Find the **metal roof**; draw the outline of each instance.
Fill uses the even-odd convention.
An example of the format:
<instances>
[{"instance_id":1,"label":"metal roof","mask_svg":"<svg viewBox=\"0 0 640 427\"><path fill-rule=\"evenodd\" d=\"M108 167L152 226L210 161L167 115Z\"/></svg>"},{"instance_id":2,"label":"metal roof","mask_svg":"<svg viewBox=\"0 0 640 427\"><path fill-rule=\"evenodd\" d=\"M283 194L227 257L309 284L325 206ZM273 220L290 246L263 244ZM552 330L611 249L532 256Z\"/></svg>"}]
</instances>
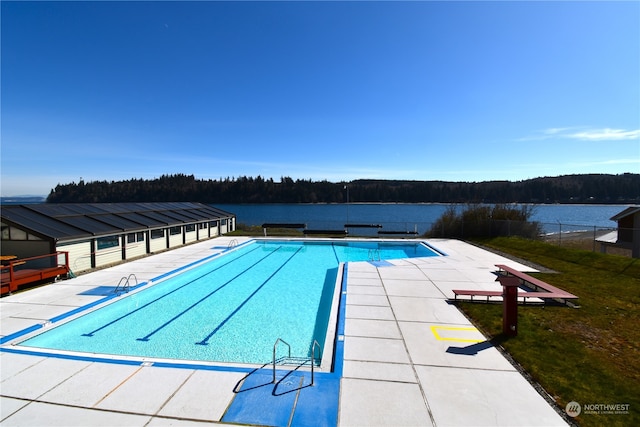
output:
<instances>
[{"instance_id":1,"label":"metal roof","mask_svg":"<svg viewBox=\"0 0 640 427\"><path fill-rule=\"evenodd\" d=\"M153 228L165 227L233 217L234 214L201 203L181 202L167 202L165 203L101 203L73 204L48 204L50 203L2 206L0 213L3 222L23 228L38 236L58 240L68 240L147 230Z\"/></svg>"},{"instance_id":2,"label":"metal roof","mask_svg":"<svg viewBox=\"0 0 640 427\"><path fill-rule=\"evenodd\" d=\"M610 218L611 220L616 221L628 216L633 215L636 213L640 211L640 206L630 206L621 212Z\"/></svg>"}]
</instances>

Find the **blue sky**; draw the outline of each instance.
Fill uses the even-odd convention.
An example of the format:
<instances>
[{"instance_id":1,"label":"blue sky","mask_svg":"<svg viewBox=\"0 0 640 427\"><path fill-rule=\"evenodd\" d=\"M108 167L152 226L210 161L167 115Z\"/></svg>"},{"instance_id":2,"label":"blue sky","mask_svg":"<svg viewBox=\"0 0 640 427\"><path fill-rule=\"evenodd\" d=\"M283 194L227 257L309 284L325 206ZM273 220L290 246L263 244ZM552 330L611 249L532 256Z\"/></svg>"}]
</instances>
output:
<instances>
[{"instance_id":1,"label":"blue sky","mask_svg":"<svg viewBox=\"0 0 640 427\"><path fill-rule=\"evenodd\" d=\"M463 181L512 180L580 173L640 173L640 2L23 2L1 2L1 195L45 195L59 183L138 178L151 179L166 174L194 174L199 180L246 176L341 181L361 178Z\"/></svg>"}]
</instances>

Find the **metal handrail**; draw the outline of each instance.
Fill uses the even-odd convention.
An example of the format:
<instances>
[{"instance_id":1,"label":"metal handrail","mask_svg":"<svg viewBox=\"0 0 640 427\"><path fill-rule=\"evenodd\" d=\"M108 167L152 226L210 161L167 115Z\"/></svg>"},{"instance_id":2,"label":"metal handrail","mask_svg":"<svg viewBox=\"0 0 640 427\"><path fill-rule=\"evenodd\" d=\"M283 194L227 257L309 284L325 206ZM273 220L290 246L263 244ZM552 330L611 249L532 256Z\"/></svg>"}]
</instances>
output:
<instances>
[{"instance_id":1,"label":"metal handrail","mask_svg":"<svg viewBox=\"0 0 640 427\"><path fill-rule=\"evenodd\" d=\"M118 284L114 290L114 293L117 293L121 286L122 284L122 291L124 292L128 292L130 288L130 279L133 277L135 280L136 287L138 285L138 281L136 275L132 273L125 277L124 276L121 278Z\"/></svg>"},{"instance_id":2,"label":"metal handrail","mask_svg":"<svg viewBox=\"0 0 640 427\"><path fill-rule=\"evenodd\" d=\"M381 260L380 251L379 249L370 249L368 253L368 260L371 261L379 261Z\"/></svg>"},{"instance_id":3,"label":"metal handrail","mask_svg":"<svg viewBox=\"0 0 640 427\"><path fill-rule=\"evenodd\" d=\"M227 249L230 249L236 247L238 245L238 241L236 239L232 239L228 244Z\"/></svg>"},{"instance_id":4,"label":"metal handrail","mask_svg":"<svg viewBox=\"0 0 640 427\"><path fill-rule=\"evenodd\" d=\"M272 365L273 367L273 382L275 385L276 381L276 353L277 347L280 342L284 343L288 348L288 358L292 357L291 356L291 348L289 344L285 341L280 338L278 338L274 344L273 351Z\"/></svg>"},{"instance_id":5,"label":"metal handrail","mask_svg":"<svg viewBox=\"0 0 640 427\"><path fill-rule=\"evenodd\" d=\"M311 366L311 385L315 384L314 383L314 376L315 356L315 350L317 346L321 351L319 343L314 339L312 347ZM321 359L321 354L319 351L319 359Z\"/></svg>"},{"instance_id":6,"label":"metal handrail","mask_svg":"<svg viewBox=\"0 0 640 427\"><path fill-rule=\"evenodd\" d=\"M291 360L291 348L289 344L285 341L280 338L278 338L274 344L273 349L272 365L273 379L272 383L276 384L276 363L277 347L280 342L284 343L288 349L288 353L287 358ZM312 354L310 359L311 367L311 385L315 385L314 384L315 362L316 348L318 348L318 359L321 360L322 354L321 352L322 350L318 341L314 339L312 346ZM306 359L305 362L301 366L306 363Z\"/></svg>"}]
</instances>

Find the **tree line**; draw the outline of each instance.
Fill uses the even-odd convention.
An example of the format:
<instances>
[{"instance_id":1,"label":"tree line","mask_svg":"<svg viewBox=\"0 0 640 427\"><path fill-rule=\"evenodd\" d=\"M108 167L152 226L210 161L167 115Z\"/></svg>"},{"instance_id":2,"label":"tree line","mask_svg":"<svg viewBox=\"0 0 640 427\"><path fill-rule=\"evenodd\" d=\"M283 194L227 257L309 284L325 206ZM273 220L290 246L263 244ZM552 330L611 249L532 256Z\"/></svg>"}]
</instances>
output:
<instances>
[{"instance_id":1,"label":"tree line","mask_svg":"<svg viewBox=\"0 0 640 427\"><path fill-rule=\"evenodd\" d=\"M554 203L635 204L640 203L640 174L625 173L620 175L604 174L583 174L536 178L520 181L495 181L471 182L384 180L359 180L338 182L316 181L283 177L278 181L261 177L243 177L208 180L197 179L192 175L179 174L162 176L155 179L134 179L118 181L99 181L58 184L47 197L48 203L131 202L155 202L186 201L213 204L260 203L343 203L347 202L420 203Z\"/></svg>"}]
</instances>

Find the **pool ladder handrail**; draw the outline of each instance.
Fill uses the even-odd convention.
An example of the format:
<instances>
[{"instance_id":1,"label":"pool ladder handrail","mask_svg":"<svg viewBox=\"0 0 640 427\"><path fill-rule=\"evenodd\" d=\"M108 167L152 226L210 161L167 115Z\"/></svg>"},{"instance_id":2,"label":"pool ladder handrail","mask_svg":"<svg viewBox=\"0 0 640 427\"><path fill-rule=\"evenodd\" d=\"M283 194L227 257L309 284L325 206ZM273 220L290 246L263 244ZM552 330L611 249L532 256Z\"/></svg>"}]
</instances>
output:
<instances>
[{"instance_id":1,"label":"pool ladder handrail","mask_svg":"<svg viewBox=\"0 0 640 427\"><path fill-rule=\"evenodd\" d=\"M238 243L237 239L232 239L228 244L227 248L228 250L233 248L237 246L238 244Z\"/></svg>"},{"instance_id":2,"label":"pool ladder handrail","mask_svg":"<svg viewBox=\"0 0 640 427\"><path fill-rule=\"evenodd\" d=\"M285 341L280 338L278 338L274 344L273 349L272 366L273 378L273 382L275 385L276 381L276 355L278 344L281 342L285 344L287 346L288 350L288 356L286 357L290 358L291 356L291 348L289 344Z\"/></svg>"},{"instance_id":3,"label":"pool ladder handrail","mask_svg":"<svg viewBox=\"0 0 640 427\"><path fill-rule=\"evenodd\" d=\"M370 249L368 253L368 260L371 261L379 261L381 260L380 251L379 249Z\"/></svg>"},{"instance_id":4,"label":"pool ladder handrail","mask_svg":"<svg viewBox=\"0 0 640 427\"><path fill-rule=\"evenodd\" d=\"M136 276L133 272L127 276L123 276L114 290L114 293L116 293L120 290L123 292L128 292L130 289L130 279L134 277L136 286L138 285L138 281Z\"/></svg>"},{"instance_id":5,"label":"pool ladder handrail","mask_svg":"<svg viewBox=\"0 0 640 427\"><path fill-rule=\"evenodd\" d=\"M316 347L320 349L319 343L314 339L312 346L311 365L311 385L315 384L314 383L314 376L315 356L315 351ZM321 359L321 354L319 351L319 355L318 359Z\"/></svg>"},{"instance_id":6,"label":"pool ladder handrail","mask_svg":"<svg viewBox=\"0 0 640 427\"><path fill-rule=\"evenodd\" d=\"M291 348L289 344L285 341L280 338L278 338L274 344L273 349L272 367L273 377L273 384L277 383L276 378L276 356L278 344L281 342L285 344L288 349L288 353L287 358L291 360ZM311 365L311 385L315 384L314 383L314 377L315 355L315 349L320 347L319 343L314 339L312 346L312 354L310 359ZM306 363L306 361L302 364ZM321 354L318 355L321 356Z\"/></svg>"}]
</instances>

